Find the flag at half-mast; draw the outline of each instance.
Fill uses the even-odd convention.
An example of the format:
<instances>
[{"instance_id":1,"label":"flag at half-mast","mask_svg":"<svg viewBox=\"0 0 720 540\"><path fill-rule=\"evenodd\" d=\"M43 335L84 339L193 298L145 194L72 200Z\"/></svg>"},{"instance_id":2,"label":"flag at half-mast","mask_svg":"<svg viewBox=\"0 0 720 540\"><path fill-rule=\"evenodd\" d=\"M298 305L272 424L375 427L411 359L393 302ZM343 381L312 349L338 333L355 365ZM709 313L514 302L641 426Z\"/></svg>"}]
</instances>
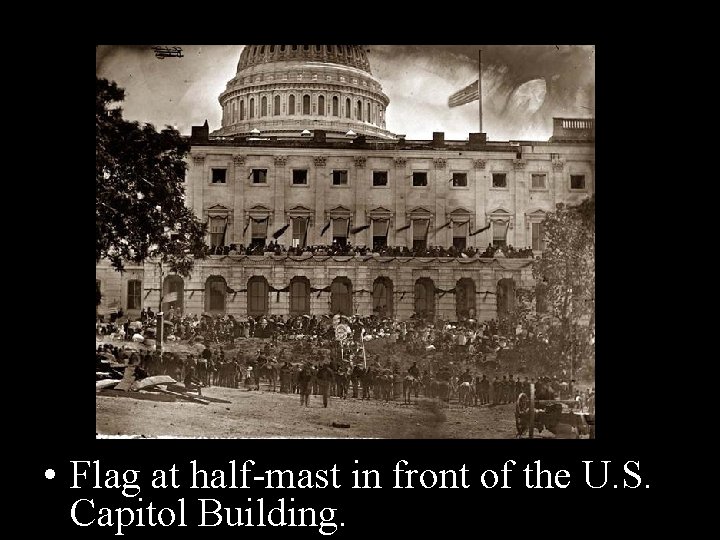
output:
<instances>
[{"instance_id":1,"label":"flag at half-mast","mask_svg":"<svg viewBox=\"0 0 720 540\"><path fill-rule=\"evenodd\" d=\"M460 90L450 96L448 100L448 105L450 108L463 105L474 101L479 100L479 87L478 80L477 80Z\"/></svg>"}]
</instances>

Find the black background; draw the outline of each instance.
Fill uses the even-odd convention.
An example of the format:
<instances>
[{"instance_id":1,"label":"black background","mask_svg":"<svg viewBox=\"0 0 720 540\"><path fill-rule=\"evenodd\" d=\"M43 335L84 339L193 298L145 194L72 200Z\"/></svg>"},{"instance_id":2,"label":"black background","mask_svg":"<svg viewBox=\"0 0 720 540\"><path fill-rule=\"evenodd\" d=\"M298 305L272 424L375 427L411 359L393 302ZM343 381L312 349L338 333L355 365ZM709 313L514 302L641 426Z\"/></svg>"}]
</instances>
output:
<instances>
[{"instance_id":1,"label":"black background","mask_svg":"<svg viewBox=\"0 0 720 540\"><path fill-rule=\"evenodd\" d=\"M535 535L542 531L559 537L603 531L633 532L657 517L653 500L681 475L682 464L670 454L668 426L652 407L667 384L669 349L664 339L650 328L664 314L663 277L648 269L659 242L673 242L666 230L659 239L650 216L664 190L661 175L649 175L649 152L668 128L651 122L664 120L650 93L638 93L650 64L646 48L612 43L613 27L599 32L581 14L551 15L542 25L533 12L514 7L497 13L465 14L457 7L444 25L423 7L418 21L405 16L390 22L379 6L342 10L341 20L357 23L353 33L343 24L313 26L289 15L285 26L278 27L281 10L260 16L232 6L197 6L171 22L168 11L153 21L114 10L98 17L95 37L62 57L75 57L65 62L47 56L44 75L53 85L53 101L61 103L52 138L35 132L43 153L42 213L52 225L45 264L28 264L22 278L29 283L53 284L51 290L40 287L30 311L48 313L55 322L38 333L78 341L59 350L45 345L35 332L27 341L28 360L39 366L42 381L20 399L33 402L33 410L21 408L22 455L17 463L33 508L29 526L38 532L96 538L114 535L113 528L75 527L70 519L70 505L79 498L94 498L97 507L139 506L136 499L124 499L118 490L72 489L72 460L100 460L102 469L140 469L143 502L162 507L179 499L217 498L227 506L243 506L248 497L265 497L266 508L280 497L295 497L295 506L337 507L336 521L346 524L332 536L392 537L401 535L442 538L462 534ZM386 43L596 43L597 173L597 438L593 440L289 440L267 439L215 440L96 440L92 377L88 375L92 352L84 348L92 314L91 244L92 174L92 60L94 43L224 43L270 41L277 36L284 40ZM207 470L226 467L229 460L255 460L255 469L328 469L337 463L343 487L338 490L156 490L149 487L152 470L178 465L182 485L187 485L189 461L195 458ZM409 461L408 468L437 470L467 466L470 489L393 489L392 468L400 458ZM298 537L320 537L317 528L147 528L126 528L126 536L172 535ZM567 489L525 489L522 468L538 459L549 470L568 469L572 482ZM592 490L585 485L583 460L611 460L608 487ZM380 470L384 489L349 489L355 458L361 466ZM486 469L500 470L507 459L515 460L509 489L483 489L479 475ZM623 488L623 463L638 460L643 486L636 489ZM47 103L46 88L40 85L32 99ZM57 471L53 481L43 477L47 467ZM272 35L266 35L265 17L272 19ZM526 27L519 24L519 14L532 19ZM297 12L315 12L308 5Z\"/></svg>"}]
</instances>

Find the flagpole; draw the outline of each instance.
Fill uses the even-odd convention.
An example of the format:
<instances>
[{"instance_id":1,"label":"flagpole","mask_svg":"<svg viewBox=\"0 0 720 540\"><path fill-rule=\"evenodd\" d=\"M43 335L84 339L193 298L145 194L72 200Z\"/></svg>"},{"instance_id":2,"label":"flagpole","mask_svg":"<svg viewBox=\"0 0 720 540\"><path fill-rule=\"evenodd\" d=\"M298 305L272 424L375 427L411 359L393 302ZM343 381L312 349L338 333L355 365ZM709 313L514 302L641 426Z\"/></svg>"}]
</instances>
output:
<instances>
[{"instance_id":1,"label":"flagpole","mask_svg":"<svg viewBox=\"0 0 720 540\"><path fill-rule=\"evenodd\" d=\"M479 100L478 98L479 106L479 132L482 133L483 131L483 122L482 99L482 86L481 82L482 76L482 68L481 49L479 49L479 65L478 88L478 92Z\"/></svg>"}]
</instances>

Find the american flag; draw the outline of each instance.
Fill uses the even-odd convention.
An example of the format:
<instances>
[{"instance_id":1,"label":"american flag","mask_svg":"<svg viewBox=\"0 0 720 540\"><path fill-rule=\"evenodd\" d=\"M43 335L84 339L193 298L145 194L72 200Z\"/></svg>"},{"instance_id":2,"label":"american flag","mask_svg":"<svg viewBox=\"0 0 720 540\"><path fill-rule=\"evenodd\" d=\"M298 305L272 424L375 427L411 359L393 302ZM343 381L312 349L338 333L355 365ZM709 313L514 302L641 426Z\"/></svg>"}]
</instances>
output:
<instances>
[{"instance_id":1,"label":"american flag","mask_svg":"<svg viewBox=\"0 0 720 540\"><path fill-rule=\"evenodd\" d=\"M479 99L478 82L477 80L450 96L448 100L448 105L450 108L466 104Z\"/></svg>"}]
</instances>

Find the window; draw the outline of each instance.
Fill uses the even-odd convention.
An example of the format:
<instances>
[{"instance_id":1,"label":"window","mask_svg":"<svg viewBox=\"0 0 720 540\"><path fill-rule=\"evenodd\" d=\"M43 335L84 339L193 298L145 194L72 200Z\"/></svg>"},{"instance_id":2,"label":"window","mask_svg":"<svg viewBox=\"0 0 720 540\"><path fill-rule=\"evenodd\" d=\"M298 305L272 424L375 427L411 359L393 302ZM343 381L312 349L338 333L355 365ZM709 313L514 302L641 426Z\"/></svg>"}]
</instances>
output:
<instances>
[{"instance_id":1,"label":"window","mask_svg":"<svg viewBox=\"0 0 720 540\"><path fill-rule=\"evenodd\" d=\"M224 279L219 276L210 276L206 282L206 307L207 311L216 312L225 312L226 288L226 284Z\"/></svg>"},{"instance_id":2,"label":"window","mask_svg":"<svg viewBox=\"0 0 720 540\"><path fill-rule=\"evenodd\" d=\"M281 106L280 105L280 97L281 96L277 95L274 98L274 100L273 115L277 116L280 115Z\"/></svg>"},{"instance_id":3,"label":"window","mask_svg":"<svg viewBox=\"0 0 720 540\"><path fill-rule=\"evenodd\" d=\"M452 187L467 187L467 173L463 172L454 172L452 178Z\"/></svg>"},{"instance_id":4,"label":"window","mask_svg":"<svg viewBox=\"0 0 720 540\"><path fill-rule=\"evenodd\" d=\"M413 249L425 249L427 246L427 235L429 228L429 219L416 219L412 221L413 235Z\"/></svg>"},{"instance_id":5,"label":"window","mask_svg":"<svg viewBox=\"0 0 720 540\"><path fill-rule=\"evenodd\" d=\"M320 52L322 50L322 46L320 45L315 45L315 47L316 51Z\"/></svg>"},{"instance_id":6,"label":"window","mask_svg":"<svg viewBox=\"0 0 720 540\"><path fill-rule=\"evenodd\" d=\"M210 244L211 248L225 245L225 239L228 221L226 217L212 217L210 220Z\"/></svg>"},{"instance_id":7,"label":"window","mask_svg":"<svg viewBox=\"0 0 720 540\"><path fill-rule=\"evenodd\" d=\"M417 187L427 186L427 172L413 172L412 181L412 186Z\"/></svg>"},{"instance_id":8,"label":"window","mask_svg":"<svg viewBox=\"0 0 720 540\"><path fill-rule=\"evenodd\" d=\"M297 316L310 313L310 284L308 279L304 277L293 277L290 283L290 316Z\"/></svg>"},{"instance_id":9,"label":"window","mask_svg":"<svg viewBox=\"0 0 720 540\"><path fill-rule=\"evenodd\" d=\"M239 104L240 112L239 110L240 116L240 120L244 120L245 119L244 100L240 100L240 106Z\"/></svg>"},{"instance_id":10,"label":"window","mask_svg":"<svg viewBox=\"0 0 720 540\"><path fill-rule=\"evenodd\" d=\"M464 223L454 223L452 231L453 235L453 246L458 249L461 250L465 249L467 242L467 236L469 225L469 221Z\"/></svg>"},{"instance_id":11,"label":"window","mask_svg":"<svg viewBox=\"0 0 720 540\"><path fill-rule=\"evenodd\" d=\"M212 184L226 184L226 168L212 168Z\"/></svg>"},{"instance_id":12,"label":"window","mask_svg":"<svg viewBox=\"0 0 720 540\"><path fill-rule=\"evenodd\" d=\"M272 53L274 53L275 47L276 46L272 45L271 44L269 52Z\"/></svg>"},{"instance_id":13,"label":"window","mask_svg":"<svg viewBox=\"0 0 720 540\"><path fill-rule=\"evenodd\" d=\"M285 52L286 48L286 45L281 45L280 48L280 52Z\"/></svg>"},{"instance_id":14,"label":"window","mask_svg":"<svg viewBox=\"0 0 720 540\"><path fill-rule=\"evenodd\" d=\"M288 115L294 115L295 113L295 98L294 94L289 96L288 107Z\"/></svg>"},{"instance_id":15,"label":"window","mask_svg":"<svg viewBox=\"0 0 720 540\"><path fill-rule=\"evenodd\" d=\"M492 188L507 188L507 177L506 173L492 173Z\"/></svg>"},{"instance_id":16,"label":"window","mask_svg":"<svg viewBox=\"0 0 720 540\"><path fill-rule=\"evenodd\" d=\"M267 169L252 169L252 183L257 184L267 184Z\"/></svg>"},{"instance_id":17,"label":"window","mask_svg":"<svg viewBox=\"0 0 720 540\"><path fill-rule=\"evenodd\" d=\"M349 119L350 117L351 119L351 102L349 98L346 99L345 110L345 117Z\"/></svg>"},{"instance_id":18,"label":"window","mask_svg":"<svg viewBox=\"0 0 720 540\"><path fill-rule=\"evenodd\" d=\"M307 51L311 48L310 47L309 45L303 45L303 50Z\"/></svg>"},{"instance_id":19,"label":"window","mask_svg":"<svg viewBox=\"0 0 720 540\"><path fill-rule=\"evenodd\" d=\"M358 100L357 102L356 115L356 119L362 121L362 102Z\"/></svg>"},{"instance_id":20,"label":"window","mask_svg":"<svg viewBox=\"0 0 720 540\"><path fill-rule=\"evenodd\" d=\"M325 115L325 97L323 96L319 96L318 99L318 115L323 116Z\"/></svg>"},{"instance_id":21,"label":"window","mask_svg":"<svg viewBox=\"0 0 720 540\"><path fill-rule=\"evenodd\" d=\"M366 122L370 124L371 120L370 115L371 117L370 105L368 104L366 104Z\"/></svg>"},{"instance_id":22,"label":"window","mask_svg":"<svg viewBox=\"0 0 720 540\"><path fill-rule=\"evenodd\" d=\"M347 242L348 231L349 227L349 219L345 218L334 218L332 221L332 228L333 242L337 242L340 246L345 246Z\"/></svg>"},{"instance_id":23,"label":"window","mask_svg":"<svg viewBox=\"0 0 720 540\"><path fill-rule=\"evenodd\" d=\"M263 46L265 45L261 46L260 53L261 55L264 54L265 50L265 46Z\"/></svg>"},{"instance_id":24,"label":"window","mask_svg":"<svg viewBox=\"0 0 720 540\"><path fill-rule=\"evenodd\" d=\"M305 247L307 239L307 229L308 219L303 217L299 217L297 218L292 218L292 245L296 247Z\"/></svg>"},{"instance_id":25,"label":"window","mask_svg":"<svg viewBox=\"0 0 720 540\"><path fill-rule=\"evenodd\" d=\"M532 234L532 249L535 251L545 251L544 232L544 228L542 222L531 222Z\"/></svg>"},{"instance_id":26,"label":"window","mask_svg":"<svg viewBox=\"0 0 720 540\"><path fill-rule=\"evenodd\" d=\"M293 51L297 50L298 48L298 46L296 45L291 45Z\"/></svg>"},{"instance_id":27,"label":"window","mask_svg":"<svg viewBox=\"0 0 720 540\"><path fill-rule=\"evenodd\" d=\"M383 248L387 246L387 237L389 229L389 220L383 219L385 220L373 220L372 224L373 244L373 249Z\"/></svg>"},{"instance_id":28,"label":"window","mask_svg":"<svg viewBox=\"0 0 720 540\"><path fill-rule=\"evenodd\" d=\"M570 175L570 189L583 190L585 189L585 175Z\"/></svg>"},{"instance_id":29,"label":"window","mask_svg":"<svg viewBox=\"0 0 720 540\"><path fill-rule=\"evenodd\" d=\"M389 316L393 316L393 283L388 277L380 277L375 280L373 286L373 313L381 317Z\"/></svg>"},{"instance_id":30,"label":"window","mask_svg":"<svg viewBox=\"0 0 720 540\"><path fill-rule=\"evenodd\" d=\"M262 117L267 116L267 97L263 96L261 99L261 107L260 116Z\"/></svg>"},{"instance_id":31,"label":"window","mask_svg":"<svg viewBox=\"0 0 720 540\"><path fill-rule=\"evenodd\" d=\"M232 111L231 122L234 123L236 122L237 116L237 103L238 102L234 101L232 103Z\"/></svg>"},{"instance_id":32,"label":"window","mask_svg":"<svg viewBox=\"0 0 720 540\"><path fill-rule=\"evenodd\" d=\"M510 221L504 222L495 221L493 224L493 247L503 247L507 245L507 234L509 230Z\"/></svg>"},{"instance_id":33,"label":"window","mask_svg":"<svg viewBox=\"0 0 720 540\"><path fill-rule=\"evenodd\" d=\"M388 186L388 175L387 171L373 171L373 186L375 187Z\"/></svg>"},{"instance_id":34,"label":"window","mask_svg":"<svg viewBox=\"0 0 720 540\"><path fill-rule=\"evenodd\" d=\"M141 309L141 298L142 282L139 280L128 280L127 297L127 310L137 310Z\"/></svg>"},{"instance_id":35,"label":"window","mask_svg":"<svg viewBox=\"0 0 720 540\"><path fill-rule=\"evenodd\" d=\"M261 221L257 221L252 219L251 247L260 246L265 246L265 243L267 235L267 229L268 219L264 219Z\"/></svg>"},{"instance_id":36,"label":"window","mask_svg":"<svg viewBox=\"0 0 720 540\"><path fill-rule=\"evenodd\" d=\"M420 278L415 282L414 291L414 302L415 314L420 317L434 319L435 311L435 289L434 282L428 278Z\"/></svg>"},{"instance_id":37,"label":"window","mask_svg":"<svg viewBox=\"0 0 720 540\"><path fill-rule=\"evenodd\" d=\"M310 96L308 95L304 95L303 98L303 109L302 114L305 115L310 115Z\"/></svg>"},{"instance_id":38,"label":"window","mask_svg":"<svg viewBox=\"0 0 720 540\"><path fill-rule=\"evenodd\" d=\"M546 174L531 174L531 189L546 189Z\"/></svg>"},{"instance_id":39,"label":"window","mask_svg":"<svg viewBox=\"0 0 720 540\"><path fill-rule=\"evenodd\" d=\"M255 117L255 101L252 97L249 101L249 118L251 119Z\"/></svg>"},{"instance_id":40,"label":"window","mask_svg":"<svg viewBox=\"0 0 720 540\"><path fill-rule=\"evenodd\" d=\"M292 185L308 185L308 179L307 170L298 170L296 169L292 171Z\"/></svg>"},{"instance_id":41,"label":"window","mask_svg":"<svg viewBox=\"0 0 720 540\"><path fill-rule=\"evenodd\" d=\"M339 100L337 96L333 96L332 101L332 115L335 116L339 116Z\"/></svg>"},{"instance_id":42,"label":"window","mask_svg":"<svg viewBox=\"0 0 720 540\"><path fill-rule=\"evenodd\" d=\"M343 315L352 315L353 308L352 295L352 283L347 277L336 277L331 284L331 312L333 315L339 313Z\"/></svg>"},{"instance_id":43,"label":"window","mask_svg":"<svg viewBox=\"0 0 720 540\"><path fill-rule=\"evenodd\" d=\"M254 276L248 282L247 290L248 298L248 315L255 317L258 316L267 314L268 308L268 300L269 286L267 281L264 277Z\"/></svg>"},{"instance_id":44,"label":"window","mask_svg":"<svg viewBox=\"0 0 720 540\"><path fill-rule=\"evenodd\" d=\"M337 186L344 186L348 185L348 170L333 170L332 177L332 185Z\"/></svg>"}]
</instances>

